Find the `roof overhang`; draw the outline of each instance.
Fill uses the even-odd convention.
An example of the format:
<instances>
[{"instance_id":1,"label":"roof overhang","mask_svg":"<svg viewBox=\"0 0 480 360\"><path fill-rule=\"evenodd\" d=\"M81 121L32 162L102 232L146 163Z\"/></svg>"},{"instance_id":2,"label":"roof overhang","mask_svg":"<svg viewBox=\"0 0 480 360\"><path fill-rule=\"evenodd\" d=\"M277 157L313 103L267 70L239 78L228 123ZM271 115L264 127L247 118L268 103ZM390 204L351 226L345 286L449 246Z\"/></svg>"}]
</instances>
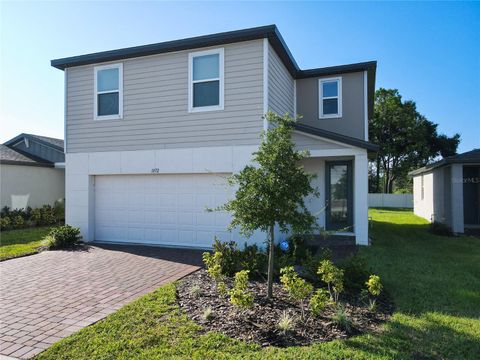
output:
<instances>
[{"instance_id":1,"label":"roof overhang","mask_svg":"<svg viewBox=\"0 0 480 360\"><path fill-rule=\"evenodd\" d=\"M306 125L295 123L294 126L295 130L308 134L313 135L352 146L367 150L369 153L373 154L377 153L379 149L378 145L359 139L352 137L347 136L333 132L321 129L316 128Z\"/></svg>"},{"instance_id":2,"label":"roof overhang","mask_svg":"<svg viewBox=\"0 0 480 360\"><path fill-rule=\"evenodd\" d=\"M258 27L226 32L146 45L94 53L52 60L50 65L58 69L63 70L69 67L81 66L91 64L121 60L132 58L155 55L165 53L205 47L217 46L226 44L267 38L274 49L292 76L297 79L352 72L365 71L369 71L371 75L375 75L376 63L375 61L366 62L330 67L305 70L300 69L275 24Z\"/></svg>"},{"instance_id":3,"label":"roof overhang","mask_svg":"<svg viewBox=\"0 0 480 360\"><path fill-rule=\"evenodd\" d=\"M480 160L478 159L467 159L461 160L445 158L444 159L409 172L408 175L410 176L414 176L430 172L438 168L454 164L471 165L479 165L480 167Z\"/></svg>"},{"instance_id":4,"label":"roof overhang","mask_svg":"<svg viewBox=\"0 0 480 360\"><path fill-rule=\"evenodd\" d=\"M29 134L22 133L5 142L4 145L11 147L27 139L30 141L36 142L41 144L45 146L59 151L63 153L64 149L63 148L56 145L43 140L33 135Z\"/></svg>"}]
</instances>

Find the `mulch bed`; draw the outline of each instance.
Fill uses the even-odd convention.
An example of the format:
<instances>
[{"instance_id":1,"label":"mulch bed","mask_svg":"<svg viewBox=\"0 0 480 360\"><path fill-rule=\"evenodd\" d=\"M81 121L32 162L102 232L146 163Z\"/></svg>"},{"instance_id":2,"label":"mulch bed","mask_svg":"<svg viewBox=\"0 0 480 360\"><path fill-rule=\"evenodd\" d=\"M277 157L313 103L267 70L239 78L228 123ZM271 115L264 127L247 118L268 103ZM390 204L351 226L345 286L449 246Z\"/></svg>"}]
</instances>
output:
<instances>
[{"instance_id":1,"label":"mulch bed","mask_svg":"<svg viewBox=\"0 0 480 360\"><path fill-rule=\"evenodd\" d=\"M304 345L344 338L366 332L379 332L381 324L387 320L393 311L393 306L387 295L381 296L377 301L377 312L372 312L354 296L345 296L341 300L346 312L352 321L352 328L348 332L338 327L331 319L335 312L334 307L329 307L318 317L313 317L307 309L305 319L301 321L301 311L299 305L290 299L280 284L274 283L273 288L274 300L268 300L266 296L266 283L259 281L251 281L248 288L254 295L254 304L252 308L245 310L240 310L230 303L228 296L219 296L214 282L203 269L184 278L177 288L177 302L184 310L189 318L202 326L203 331L219 331L233 338L256 343L262 346L273 346L282 347ZM284 312L294 317L295 321L291 331L285 333L278 329L278 322ZM210 319L204 319L204 311L208 308L212 308L212 315ZM226 283L230 289L232 280L227 280ZM200 291L192 291L192 289L200 287Z\"/></svg>"}]
</instances>

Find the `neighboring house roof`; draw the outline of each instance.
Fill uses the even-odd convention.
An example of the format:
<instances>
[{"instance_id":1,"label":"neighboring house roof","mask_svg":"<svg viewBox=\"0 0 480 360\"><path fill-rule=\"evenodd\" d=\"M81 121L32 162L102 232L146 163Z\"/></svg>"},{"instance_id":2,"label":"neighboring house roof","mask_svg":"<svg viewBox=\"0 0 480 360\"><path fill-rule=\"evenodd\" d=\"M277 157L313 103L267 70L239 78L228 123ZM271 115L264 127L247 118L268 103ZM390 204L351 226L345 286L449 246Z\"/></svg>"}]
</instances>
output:
<instances>
[{"instance_id":1,"label":"neighboring house roof","mask_svg":"<svg viewBox=\"0 0 480 360\"><path fill-rule=\"evenodd\" d=\"M13 149L3 144L0 144L0 164L15 165L40 166L47 167L53 167L53 164L42 159L37 158L33 156L29 155L23 153Z\"/></svg>"},{"instance_id":2,"label":"neighboring house roof","mask_svg":"<svg viewBox=\"0 0 480 360\"><path fill-rule=\"evenodd\" d=\"M312 127L307 125L299 124L295 124L294 127L296 130L313 135L340 142L367 150L370 152L378 152L379 146L375 144L356 138L348 136L325 130Z\"/></svg>"},{"instance_id":3,"label":"neighboring house roof","mask_svg":"<svg viewBox=\"0 0 480 360\"><path fill-rule=\"evenodd\" d=\"M343 73L363 71L368 71L369 75L368 88L369 97L368 112L371 117L373 113L373 108L375 84L376 61L365 62L353 64L304 70L300 69L283 39L276 25L268 25L259 27L195 37L153 44L120 49L101 52L52 60L50 65L58 69L63 70L69 67L140 57L204 47L215 46L238 42L268 38L270 43L294 79L301 79L311 77L316 77Z\"/></svg>"},{"instance_id":4,"label":"neighboring house roof","mask_svg":"<svg viewBox=\"0 0 480 360\"><path fill-rule=\"evenodd\" d=\"M33 140L55 149L61 152L65 151L64 150L64 140L62 139L55 138L31 134L23 133L11 139L4 143L4 144L8 146L12 146L19 142L24 140L26 138Z\"/></svg>"},{"instance_id":5,"label":"neighboring house roof","mask_svg":"<svg viewBox=\"0 0 480 360\"><path fill-rule=\"evenodd\" d=\"M436 168L452 164L480 164L480 149L475 149L461 154L457 154L443 159L410 172L409 175L413 176L428 172Z\"/></svg>"}]
</instances>

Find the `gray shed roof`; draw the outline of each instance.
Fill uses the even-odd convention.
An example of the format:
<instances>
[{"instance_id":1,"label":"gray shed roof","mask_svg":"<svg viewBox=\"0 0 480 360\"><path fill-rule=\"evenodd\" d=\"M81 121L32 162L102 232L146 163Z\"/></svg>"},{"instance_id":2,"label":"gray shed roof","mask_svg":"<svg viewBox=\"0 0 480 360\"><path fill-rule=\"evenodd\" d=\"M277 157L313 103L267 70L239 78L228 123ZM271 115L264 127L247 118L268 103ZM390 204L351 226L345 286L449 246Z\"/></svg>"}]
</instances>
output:
<instances>
[{"instance_id":1,"label":"gray shed roof","mask_svg":"<svg viewBox=\"0 0 480 360\"><path fill-rule=\"evenodd\" d=\"M432 170L439 167L448 165L453 164L480 164L480 149L474 149L464 153L454 155L443 159L410 172L409 175L413 176L421 174Z\"/></svg>"}]
</instances>

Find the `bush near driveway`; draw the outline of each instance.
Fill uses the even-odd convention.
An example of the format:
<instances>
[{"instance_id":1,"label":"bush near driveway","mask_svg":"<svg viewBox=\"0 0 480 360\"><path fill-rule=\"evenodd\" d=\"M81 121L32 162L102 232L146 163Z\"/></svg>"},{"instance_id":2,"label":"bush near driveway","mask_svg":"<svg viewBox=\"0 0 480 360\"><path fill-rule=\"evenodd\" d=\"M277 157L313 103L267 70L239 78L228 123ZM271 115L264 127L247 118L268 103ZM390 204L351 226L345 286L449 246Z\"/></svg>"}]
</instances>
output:
<instances>
[{"instance_id":1,"label":"bush near driveway","mask_svg":"<svg viewBox=\"0 0 480 360\"><path fill-rule=\"evenodd\" d=\"M273 347L265 348L232 339L215 332L202 333L200 327L188 319L176 304L175 284L168 285L128 305L105 319L61 341L40 355L38 359L211 359L410 359L477 359L480 352L480 245L477 238L465 237L448 238L434 235L429 232L427 222L413 215L410 211L372 210L373 223L372 236L374 245L360 250L374 272L379 275L396 303L396 311L380 334L367 334L351 338L345 341L340 340L303 347L277 348Z\"/></svg>"},{"instance_id":2,"label":"bush near driveway","mask_svg":"<svg viewBox=\"0 0 480 360\"><path fill-rule=\"evenodd\" d=\"M50 249L61 249L70 248L75 246L79 244L82 238L79 228L68 225L63 225L65 226L56 227L51 230L49 234L48 241L48 245Z\"/></svg>"}]
</instances>

